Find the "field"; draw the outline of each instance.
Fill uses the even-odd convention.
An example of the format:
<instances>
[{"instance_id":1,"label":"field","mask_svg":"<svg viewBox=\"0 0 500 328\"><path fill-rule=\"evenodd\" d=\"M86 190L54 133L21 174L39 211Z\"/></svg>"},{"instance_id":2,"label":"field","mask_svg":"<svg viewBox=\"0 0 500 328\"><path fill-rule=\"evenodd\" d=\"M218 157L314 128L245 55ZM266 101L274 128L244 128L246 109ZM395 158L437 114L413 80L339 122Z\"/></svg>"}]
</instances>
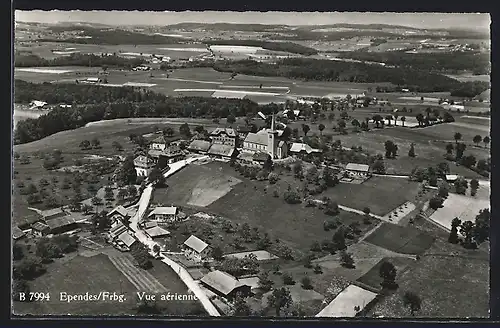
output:
<instances>
[{"instance_id":1,"label":"field","mask_svg":"<svg viewBox=\"0 0 500 328\"><path fill-rule=\"evenodd\" d=\"M480 186L477 195L474 197L469 196L469 192L467 192L467 196L451 193L449 194L447 199L443 202L443 207L435 211L430 217L430 219L447 229L451 229L451 223L454 218L458 217L462 222L466 221L470 221L474 222L475 218L479 213L480 210L490 208L490 188L486 186Z\"/></svg>"},{"instance_id":2,"label":"field","mask_svg":"<svg viewBox=\"0 0 500 328\"><path fill-rule=\"evenodd\" d=\"M106 255L100 254L89 258L78 256L65 263L54 263L48 266L46 273L31 283L31 291L50 293L50 302L14 303L14 313L24 314L64 315L66 314L79 315L131 314L135 313L136 299L134 294L138 291L127 279L111 262ZM83 301L69 303L59 300L59 293L64 292L70 294L83 294L87 292L97 294L105 291L125 295L123 302L103 301L99 302ZM78 283L75 283L75 277L78 277Z\"/></svg>"},{"instance_id":3,"label":"field","mask_svg":"<svg viewBox=\"0 0 500 328\"><path fill-rule=\"evenodd\" d=\"M388 262L392 263L395 267L397 271L397 279L410 267L415 263L415 260L410 258L404 257L384 257L377 262L373 267L362 276L357 279L357 281L363 284L371 287L376 290L381 290L382 288L380 284L382 282L382 278L380 276L380 267L383 262Z\"/></svg>"},{"instance_id":4,"label":"field","mask_svg":"<svg viewBox=\"0 0 500 328\"><path fill-rule=\"evenodd\" d=\"M394 294L385 297L371 310L387 317L411 317L408 308L403 305L402 296L407 291L416 292L422 300L422 309L416 313L416 317L428 317L466 318L489 317L489 254L481 250L467 250L458 245L454 245L440 240L435 243L418 261L395 280L400 286Z\"/></svg>"},{"instance_id":5,"label":"field","mask_svg":"<svg viewBox=\"0 0 500 328\"><path fill-rule=\"evenodd\" d=\"M338 204L360 210L367 206L369 207L372 213L383 216L395 208L404 203L413 199L417 194L419 187L419 183L410 181L407 179L384 177L377 177L375 176L361 184L354 184L342 183L326 191L322 194L338 202Z\"/></svg>"},{"instance_id":6,"label":"field","mask_svg":"<svg viewBox=\"0 0 500 328\"><path fill-rule=\"evenodd\" d=\"M278 237L292 247L298 250L307 250L314 241L320 241L326 238L331 238L332 232L326 232L323 228L323 221L334 219L315 208L306 207L302 204L292 205L286 203L282 198L288 184L287 182L280 182L274 186L268 186L267 182L252 181L242 177L237 177L243 182L234 186L230 192L201 210L217 214L228 218L235 223L241 224L246 222L262 231L269 232L272 238ZM214 162L202 166L190 165L167 180L169 187L165 193L166 197L160 197L155 193L153 202L161 202L165 204L174 204L180 206L187 206L199 181L209 178L213 179L213 172L222 171L216 175L232 176L236 178L237 174L228 164ZM341 211L337 218L346 225L356 221L362 222L362 215ZM273 197L271 193L272 189L279 190L279 198ZM360 229L369 230L371 225L362 225Z\"/></svg>"},{"instance_id":7,"label":"field","mask_svg":"<svg viewBox=\"0 0 500 328\"><path fill-rule=\"evenodd\" d=\"M371 234L365 238L365 241L384 248L398 253L415 255L424 253L433 243L435 238L428 234L418 229L409 226L405 227L398 225L387 223L383 223L380 227Z\"/></svg>"}]
</instances>

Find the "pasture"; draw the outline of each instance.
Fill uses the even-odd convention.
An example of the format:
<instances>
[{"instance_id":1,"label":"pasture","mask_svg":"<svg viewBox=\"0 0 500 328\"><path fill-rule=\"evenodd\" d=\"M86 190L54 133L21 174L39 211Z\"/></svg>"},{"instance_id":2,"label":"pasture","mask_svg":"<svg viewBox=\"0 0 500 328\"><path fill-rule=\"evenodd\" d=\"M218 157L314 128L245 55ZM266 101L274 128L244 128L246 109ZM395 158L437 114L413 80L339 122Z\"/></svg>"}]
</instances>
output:
<instances>
[{"instance_id":1,"label":"pasture","mask_svg":"<svg viewBox=\"0 0 500 328\"><path fill-rule=\"evenodd\" d=\"M478 317L485 318L489 316L489 254L482 250L467 250L459 245L450 244L444 240L438 240L420 259L398 277L396 281L399 285L398 290L393 294L384 297L372 308L371 313L377 312L386 317L411 317L410 311L403 303L403 296L406 291L416 292L422 300L421 310L414 315L420 317L474 318Z\"/></svg>"},{"instance_id":2,"label":"pasture","mask_svg":"<svg viewBox=\"0 0 500 328\"><path fill-rule=\"evenodd\" d=\"M382 280L380 276L380 268L383 262L390 262L395 266L397 273L396 280L403 275L405 271L416 263L416 260L411 258L398 256L392 257L387 257L382 258L363 275L356 280L361 283L371 287L376 290L382 290L381 284Z\"/></svg>"},{"instance_id":3,"label":"pasture","mask_svg":"<svg viewBox=\"0 0 500 328\"><path fill-rule=\"evenodd\" d=\"M382 216L386 215L390 211L408 201L412 200L417 195L419 188L419 183L410 181L407 179L375 176L360 184L356 184L342 183L332 188L327 189L322 195L329 197L333 200L337 201L338 204L360 210L364 210L364 207L369 207L372 213Z\"/></svg>"},{"instance_id":4,"label":"pasture","mask_svg":"<svg viewBox=\"0 0 500 328\"><path fill-rule=\"evenodd\" d=\"M389 223L384 223L372 233L363 240L365 241L392 251L398 253L416 255L424 253L433 243L435 238L432 236L418 229L409 226L405 227Z\"/></svg>"}]
</instances>

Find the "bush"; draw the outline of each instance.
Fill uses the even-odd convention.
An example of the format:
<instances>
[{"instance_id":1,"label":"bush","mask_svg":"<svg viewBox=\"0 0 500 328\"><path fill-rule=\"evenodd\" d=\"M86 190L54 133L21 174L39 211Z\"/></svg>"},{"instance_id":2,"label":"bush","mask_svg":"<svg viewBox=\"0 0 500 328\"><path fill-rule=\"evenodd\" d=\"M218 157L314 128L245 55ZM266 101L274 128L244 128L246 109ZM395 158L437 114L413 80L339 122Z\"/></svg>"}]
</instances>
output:
<instances>
[{"instance_id":1,"label":"bush","mask_svg":"<svg viewBox=\"0 0 500 328\"><path fill-rule=\"evenodd\" d=\"M435 210L439 209L439 208L443 207L443 202L444 200L440 197L433 197L429 202L429 207L430 207Z\"/></svg>"},{"instance_id":2,"label":"bush","mask_svg":"<svg viewBox=\"0 0 500 328\"><path fill-rule=\"evenodd\" d=\"M284 200L289 204L297 204L301 203L301 199L299 195L296 191L291 190L287 190L284 194Z\"/></svg>"},{"instance_id":3,"label":"bush","mask_svg":"<svg viewBox=\"0 0 500 328\"><path fill-rule=\"evenodd\" d=\"M279 179L277 174L273 172L271 172L270 174L269 172L268 179L270 184L275 184L278 180Z\"/></svg>"},{"instance_id":4,"label":"bush","mask_svg":"<svg viewBox=\"0 0 500 328\"><path fill-rule=\"evenodd\" d=\"M309 290L313 289L313 287L311 283L311 279L308 277L306 276L301 279L301 284L303 289Z\"/></svg>"},{"instance_id":5,"label":"bush","mask_svg":"<svg viewBox=\"0 0 500 328\"><path fill-rule=\"evenodd\" d=\"M293 278L290 274L286 273L285 272L282 276L283 282L286 285L294 285L295 283L294 279Z\"/></svg>"}]
</instances>

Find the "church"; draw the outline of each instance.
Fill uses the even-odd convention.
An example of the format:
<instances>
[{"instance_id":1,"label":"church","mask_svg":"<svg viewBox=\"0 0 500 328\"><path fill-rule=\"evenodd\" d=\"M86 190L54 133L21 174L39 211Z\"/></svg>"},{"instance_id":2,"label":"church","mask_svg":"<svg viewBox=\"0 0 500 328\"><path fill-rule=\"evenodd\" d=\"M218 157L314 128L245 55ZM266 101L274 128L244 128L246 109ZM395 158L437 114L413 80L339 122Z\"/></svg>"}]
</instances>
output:
<instances>
[{"instance_id":1,"label":"church","mask_svg":"<svg viewBox=\"0 0 500 328\"><path fill-rule=\"evenodd\" d=\"M259 152L266 153L270 155L272 159L282 159L288 156L288 150L286 142L281 138L283 131L275 129L275 118L273 113L271 127L270 129L263 129L255 133L249 133L244 140L243 145L243 151L246 152L255 153Z\"/></svg>"}]
</instances>

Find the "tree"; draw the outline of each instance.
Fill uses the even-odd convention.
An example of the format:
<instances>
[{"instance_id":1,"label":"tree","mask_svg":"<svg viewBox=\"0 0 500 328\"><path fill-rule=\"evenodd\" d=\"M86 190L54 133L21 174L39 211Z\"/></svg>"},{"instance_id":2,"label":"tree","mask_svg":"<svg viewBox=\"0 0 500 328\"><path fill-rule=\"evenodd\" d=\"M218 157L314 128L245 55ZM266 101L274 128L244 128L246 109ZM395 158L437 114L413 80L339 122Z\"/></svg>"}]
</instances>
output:
<instances>
[{"instance_id":1,"label":"tree","mask_svg":"<svg viewBox=\"0 0 500 328\"><path fill-rule=\"evenodd\" d=\"M16 243L14 244L13 245L13 260L16 261L21 260L24 256L23 248L18 244Z\"/></svg>"},{"instance_id":2,"label":"tree","mask_svg":"<svg viewBox=\"0 0 500 328\"><path fill-rule=\"evenodd\" d=\"M377 114L372 117L373 122L375 123L377 128L379 128L379 125L382 120L383 122L383 119L381 115Z\"/></svg>"},{"instance_id":3,"label":"tree","mask_svg":"<svg viewBox=\"0 0 500 328\"><path fill-rule=\"evenodd\" d=\"M448 154L452 154L452 153L454 149L454 148L453 144L449 143L446 146L447 155Z\"/></svg>"},{"instance_id":4,"label":"tree","mask_svg":"<svg viewBox=\"0 0 500 328\"><path fill-rule=\"evenodd\" d=\"M212 249L212 253L211 254L214 260L220 261L224 259L222 249L218 246L217 246Z\"/></svg>"},{"instance_id":5,"label":"tree","mask_svg":"<svg viewBox=\"0 0 500 328\"><path fill-rule=\"evenodd\" d=\"M318 263L314 268L314 273L319 274L321 274L323 272L322 268Z\"/></svg>"},{"instance_id":6,"label":"tree","mask_svg":"<svg viewBox=\"0 0 500 328\"><path fill-rule=\"evenodd\" d=\"M388 126L391 126L391 121L393 118L393 116L391 115L386 115L385 119L388 121Z\"/></svg>"},{"instance_id":7,"label":"tree","mask_svg":"<svg viewBox=\"0 0 500 328\"><path fill-rule=\"evenodd\" d=\"M393 141L389 140L387 140L384 144L385 150L385 154L386 158L395 158L397 154L398 147L397 146Z\"/></svg>"},{"instance_id":8,"label":"tree","mask_svg":"<svg viewBox=\"0 0 500 328\"><path fill-rule=\"evenodd\" d=\"M230 124L234 124L236 120L235 116L231 114L229 114L226 119L227 123Z\"/></svg>"},{"instance_id":9,"label":"tree","mask_svg":"<svg viewBox=\"0 0 500 328\"><path fill-rule=\"evenodd\" d=\"M384 280L381 282L381 286L385 289L397 289L398 286L395 281L397 275L397 271L395 267L391 262L385 261L384 261L380 267L379 272L380 277Z\"/></svg>"},{"instance_id":10,"label":"tree","mask_svg":"<svg viewBox=\"0 0 500 328\"><path fill-rule=\"evenodd\" d=\"M174 133L175 133L173 128L171 127L167 127L162 130L162 134L167 137L170 137L174 135Z\"/></svg>"},{"instance_id":11,"label":"tree","mask_svg":"<svg viewBox=\"0 0 500 328\"><path fill-rule=\"evenodd\" d=\"M411 143L409 153L408 151L408 156L410 157L414 157L416 156L414 147L414 143Z\"/></svg>"},{"instance_id":12,"label":"tree","mask_svg":"<svg viewBox=\"0 0 500 328\"><path fill-rule=\"evenodd\" d=\"M113 141L112 145L113 149L115 149L117 151L121 151L123 150L123 146L118 142L117 141Z\"/></svg>"},{"instance_id":13,"label":"tree","mask_svg":"<svg viewBox=\"0 0 500 328\"><path fill-rule=\"evenodd\" d=\"M350 254L345 251L344 250L341 254L340 259L341 265L346 268L355 268L354 261L354 260L351 254Z\"/></svg>"},{"instance_id":14,"label":"tree","mask_svg":"<svg viewBox=\"0 0 500 328\"><path fill-rule=\"evenodd\" d=\"M149 251L146 245L139 243L136 244L138 245L133 245L131 252L139 267L146 269L150 268L152 265L150 258L149 260L150 254L149 256Z\"/></svg>"},{"instance_id":15,"label":"tree","mask_svg":"<svg viewBox=\"0 0 500 328\"><path fill-rule=\"evenodd\" d=\"M345 240L345 230L341 227L338 229L337 229L332 238L333 245L332 245L335 250L344 250L347 248Z\"/></svg>"},{"instance_id":16,"label":"tree","mask_svg":"<svg viewBox=\"0 0 500 328\"><path fill-rule=\"evenodd\" d=\"M128 185L126 189L127 193L129 198L132 198L137 196L137 190L136 186L132 185Z\"/></svg>"},{"instance_id":17,"label":"tree","mask_svg":"<svg viewBox=\"0 0 500 328\"><path fill-rule=\"evenodd\" d=\"M490 214L490 210L488 209L482 209L484 210L480 210L479 214L476 216L475 220L475 224L473 234L474 234L474 238L478 244L480 244L485 241L489 239L490 221L491 216Z\"/></svg>"},{"instance_id":18,"label":"tree","mask_svg":"<svg viewBox=\"0 0 500 328\"><path fill-rule=\"evenodd\" d=\"M472 179L470 183L471 192L470 190L471 196L475 196L479 187L479 181L476 179Z\"/></svg>"},{"instance_id":19,"label":"tree","mask_svg":"<svg viewBox=\"0 0 500 328\"><path fill-rule=\"evenodd\" d=\"M462 136L463 135L459 132L457 132L454 134L454 138L456 142L457 145L458 143L458 141L461 140Z\"/></svg>"},{"instance_id":20,"label":"tree","mask_svg":"<svg viewBox=\"0 0 500 328\"><path fill-rule=\"evenodd\" d=\"M318 127L318 128L319 129L321 136L324 129L325 129L325 125L323 124L319 124Z\"/></svg>"},{"instance_id":21,"label":"tree","mask_svg":"<svg viewBox=\"0 0 500 328\"><path fill-rule=\"evenodd\" d=\"M21 279L13 279L12 290L13 301L25 302L29 302L30 301L30 297L21 298L21 295L28 295L30 294L30 290L29 286L26 281L27 280Z\"/></svg>"},{"instance_id":22,"label":"tree","mask_svg":"<svg viewBox=\"0 0 500 328\"><path fill-rule=\"evenodd\" d=\"M308 276L304 276L301 280L301 285L303 289L309 290L313 289L312 282L311 284L311 280Z\"/></svg>"},{"instance_id":23,"label":"tree","mask_svg":"<svg viewBox=\"0 0 500 328\"><path fill-rule=\"evenodd\" d=\"M439 208L443 207L443 199L440 197L434 197L429 200L429 207L435 210L439 209Z\"/></svg>"},{"instance_id":24,"label":"tree","mask_svg":"<svg viewBox=\"0 0 500 328\"><path fill-rule=\"evenodd\" d=\"M294 285L295 283L295 282L292 276L289 274L285 272L282 276L283 282L286 285Z\"/></svg>"},{"instance_id":25,"label":"tree","mask_svg":"<svg viewBox=\"0 0 500 328\"><path fill-rule=\"evenodd\" d=\"M476 135L473 137L473 141L476 145L477 147L479 144L483 139L480 135Z\"/></svg>"},{"instance_id":26,"label":"tree","mask_svg":"<svg viewBox=\"0 0 500 328\"><path fill-rule=\"evenodd\" d=\"M458 232L458 228L461 224L461 220L456 217L452 220L451 224L451 228L448 240L450 243L457 244L459 241Z\"/></svg>"},{"instance_id":27,"label":"tree","mask_svg":"<svg viewBox=\"0 0 500 328\"><path fill-rule=\"evenodd\" d=\"M14 279L32 280L42 274L47 270L44 266L40 257L36 256L29 255L17 263L14 264L13 271L13 275Z\"/></svg>"},{"instance_id":28,"label":"tree","mask_svg":"<svg viewBox=\"0 0 500 328\"><path fill-rule=\"evenodd\" d=\"M483 139L483 143L485 144L485 148L487 147L491 140L489 136L485 136Z\"/></svg>"},{"instance_id":29,"label":"tree","mask_svg":"<svg viewBox=\"0 0 500 328\"><path fill-rule=\"evenodd\" d=\"M280 312L284 307L288 307L292 305L292 298L289 290L288 289L283 287L283 288L278 289L274 289L271 295L269 295L268 300L268 304L275 309L276 313L276 316L280 316Z\"/></svg>"},{"instance_id":30,"label":"tree","mask_svg":"<svg viewBox=\"0 0 500 328\"><path fill-rule=\"evenodd\" d=\"M100 140L96 138L94 138L91 140L91 144L94 149L99 149L100 147Z\"/></svg>"},{"instance_id":31,"label":"tree","mask_svg":"<svg viewBox=\"0 0 500 328\"><path fill-rule=\"evenodd\" d=\"M463 156L464 152L466 148L466 145L463 143L458 143L456 146L456 161L459 161Z\"/></svg>"},{"instance_id":32,"label":"tree","mask_svg":"<svg viewBox=\"0 0 500 328\"><path fill-rule=\"evenodd\" d=\"M188 124L186 122L179 127L179 132L182 136L186 138L190 138L191 136L191 132Z\"/></svg>"},{"instance_id":33,"label":"tree","mask_svg":"<svg viewBox=\"0 0 500 328\"><path fill-rule=\"evenodd\" d=\"M403 115L400 119L402 123L403 128L406 120L406 117L404 116Z\"/></svg>"},{"instance_id":34,"label":"tree","mask_svg":"<svg viewBox=\"0 0 500 328\"><path fill-rule=\"evenodd\" d=\"M53 258L57 258L62 257L63 253L60 247L49 239L50 238L41 238L36 245L36 255L41 258L43 262L48 262L52 260Z\"/></svg>"},{"instance_id":35,"label":"tree","mask_svg":"<svg viewBox=\"0 0 500 328\"><path fill-rule=\"evenodd\" d=\"M381 174L385 174L386 171L384 162L381 160L376 160L372 166L373 171L376 173Z\"/></svg>"},{"instance_id":36,"label":"tree","mask_svg":"<svg viewBox=\"0 0 500 328\"><path fill-rule=\"evenodd\" d=\"M465 248L469 249L473 249L477 247L477 245L474 239L474 234L475 226L473 222L471 221L466 221L461 224L460 228L460 232L464 237L463 243L462 243Z\"/></svg>"},{"instance_id":37,"label":"tree","mask_svg":"<svg viewBox=\"0 0 500 328\"><path fill-rule=\"evenodd\" d=\"M337 215L341 212L340 211L339 207L336 201L333 201L329 199L326 201L325 208L325 214L333 216Z\"/></svg>"},{"instance_id":38,"label":"tree","mask_svg":"<svg viewBox=\"0 0 500 328\"><path fill-rule=\"evenodd\" d=\"M160 254L161 248L158 244L154 244L153 248L153 252L158 256Z\"/></svg>"},{"instance_id":39,"label":"tree","mask_svg":"<svg viewBox=\"0 0 500 328\"><path fill-rule=\"evenodd\" d=\"M236 316L247 317L251 315L251 310L250 306L246 303L245 299L242 297L240 293L237 293L233 304L233 316Z\"/></svg>"},{"instance_id":40,"label":"tree","mask_svg":"<svg viewBox=\"0 0 500 328\"><path fill-rule=\"evenodd\" d=\"M80 149L85 150L89 149L91 146L90 142L88 140L84 140L82 141L81 141L79 145Z\"/></svg>"},{"instance_id":41,"label":"tree","mask_svg":"<svg viewBox=\"0 0 500 328\"><path fill-rule=\"evenodd\" d=\"M421 308L421 300L419 296L415 293L408 291L404 294L403 298L403 302L405 306L409 307L412 316L414 316L416 312L420 310Z\"/></svg>"},{"instance_id":42,"label":"tree","mask_svg":"<svg viewBox=\"0 0 500 328\"><path fill-rule=\"evenodd\" d=\"M444 199L446 199L448 196L449 192L448 187L446 183L444 183L440 185L438 189L438 196Z\"/></svg>"},{"instance_id":43,"label":"tree","mask_svg":"<svg viewBox=\"0 0 500 328\"><path fill-rule=\"evenodd\" d=\"M424 122L424 118L422 114L420 113L419 112L416 116L416 120L417 120L419 126L422 126L423 122Z\"/></svg>"},{"instance_id":44,"label":"tree","mask_svg":"<svg viewBox=\"0 0 500 328\"><path fill-rule=\"evenodd\" d=\"M126 189L121 188L121 190L120 188L117 194L117 199L121 201L123 201L126 197L127 199L128 194Z\"/></svg>"},{"instance_id":45,"label":"tree","mask_svg":"<svg viewBox=\"0 0 500 328\"><path fill-rule=\"evenodd\" d=\"M456 181L455 179L454 185L456 193L460 194L465 195L466 191L468 187L468 183L466 179L462 177L459 177Z\"/></svg>"},{"instance_id":46,"label":"tree","mask_svg":"<svg viewBox=\"0 0 500 328\"><path fill-rule=\"evenodd\" d=\"M306 124L302 124L302 130L304 134L304 136L307 136L307 134L310 130L310 127Z\"/></svg>"},{"instance_id":47,"label":"tree","mask_svg":"<svg viewBox=\"0 0 500 328\"><path fill-rule=\"evenodd\" d=\"M165 178L160 169L156 168L153 168L148 177L149 181L156 185L157 186L163 186L165 183Z\"/></svg>"},{"instance_id":48,"label":"tree","mask_svg":"<svg viewBox=\"0 0 500 328\"><path fill-rule=\"evenodd\" d=\"M258 276L259 280L259 288L266 292L270 290L271 290L272 287L274 283L273 282L269 277L269 273L268 271L264 271Z\"/></svg>"}]
</instances>

